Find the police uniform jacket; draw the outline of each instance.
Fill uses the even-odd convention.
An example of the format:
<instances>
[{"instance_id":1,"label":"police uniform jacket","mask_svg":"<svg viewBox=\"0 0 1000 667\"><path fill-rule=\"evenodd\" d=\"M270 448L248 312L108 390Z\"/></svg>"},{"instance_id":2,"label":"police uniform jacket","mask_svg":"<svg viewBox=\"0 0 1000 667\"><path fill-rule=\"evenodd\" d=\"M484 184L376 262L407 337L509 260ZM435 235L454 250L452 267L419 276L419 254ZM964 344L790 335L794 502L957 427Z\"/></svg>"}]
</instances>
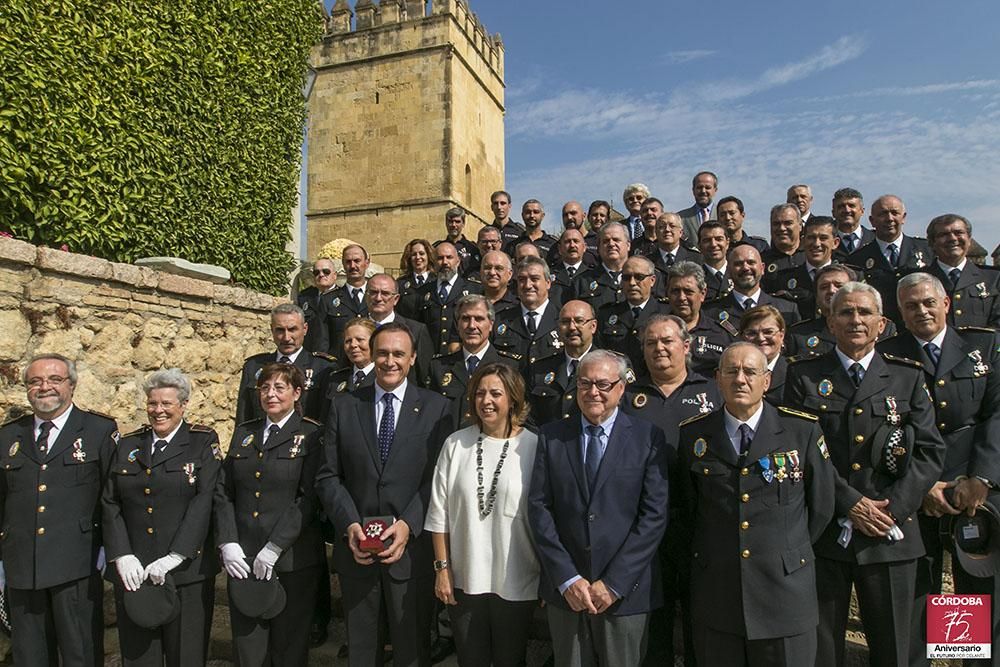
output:
<instances>
[{"instance_id":1,"label":"police uniform jacket","mask_svg":"<svg viewBox=\"0 0 1000 667\"><path fill-rule=\"evenodd\" d=\"M642 236L631 240L629 255L632 256L647 256L657 248L656 241L657 240L648 238L644 233Z\"/></svg>"},{"instance_id":2,"label":"police uniform jacket","mask_svg":"<svg viewBox=\"0 0 1000 667\"><path fill-rule=\"evenodd\" d=\"M663 430L666 435L668 472L672 475L676 466L676 456L680 422L695 416L711 412L723 405L715 380L689 370L683 383L668 397L664 395L648 374L640 375L635 382L625 387L625 394L620 407L626 413L652 422Z\"/></svg>"},{"instance_id":3,"label":"police uniform jacket","mask_svg":"<svg viewBox=\"0 0 1000 667\"><path fill-rule=\"evenodd\" d=\"M816 293L814 282L809 273L807 264L803 263L797 266L780 271L771 283L772 291L767 292L774 296L786 299L796 304L800 319L812 318L817 316Z\"/></svg>"},{"instance_id":4,"label":"police uniform jacket","mask_svg":"<svg viewBox=\"0 0 1000 667\"><path fill-rule=\"evenodd\" d=\"M787 375L788 361L784 354L779 354L775 364L771 372L771 379L769 387L764 396L766 401L777 407L783 404L784 388Z\"/></svg>"},{"instance_id":5,"label":"police uniform jacket","mask_svg":"<svg viewBox=\"0 0 1000 667\"><path fill-rule=\"evenodd\" d=\"M767 240L761 237L748 234L744 228L742 239L731 243L730 248L742 245L749 245L755 248L762 255L770 248L769 244Z\"/></svg>"},{"instance_id":6,"label":"police uniform jacket","mask_svg":"<svg viewBox=\"0 0 1000 667\"><path fill-rule=\"evenodd\" d=\"M346 284L326 293L323 297L326 314L326 347L325 351L345 363L343 359L343 348L344 332L347 322L356 317L368 317L368 311L364 296L360 295L360 305L356 305L351 296L351 287Z\"/></svg>"},{"instance_id":7,"label":"police uniform jacket","mask_svg":"<svg viewBox=\"0 0 1000 667\"><path fill-rule=\"evenodd\" d=\"M703 262L702 267L705 274L706 286L706 291L705 302L708 303L724 297L730 293L733 288L733 281L727 277L724 272L717 272L709 269Z\"/></svg>"},{"instance_id":8,"label":"police uniform jacket","mask_svg":"<svg viewBox=\"0 0 1000 667\"><path fill-rule=\"evenodd\" d=\"M467 399L470 377L464 358L465 354L464 349L445 355L437 355L431 360L430 373L423 386L442 395L450 401L454 421L460 430L473 423L471 413L475 407L469 404ZM488 363L498 362L508 366L519 373L523 372L521 358L514 353L497 350L495 346L488 345L479 362L480 367Z\"/></svg>"},{"instance_id":9,"label":"police uniform jacket","mask_svg":"<svg viewBox=\"0 0 1000 667\"><path fill-rule=\"evenodd\" d=\"M566 354L562 350L532 363L527 370L526 392L530 409L530 420L533 425L539 427L543 425L566 417L579 415L580 411L577 402L576 374L571 378L567 375L568 367Z\"/></svg>"},{"instance_id":10,"label":"police uniform jacket","mask_svg":"<svg viewBox=\"0 0 1000 667\"><path fill-rule=\"evenodd\" d=\"M564 266L561 256L559 242L552 247L544 258L546 262L549 265L554 281L560 268ZM587 246L583 254L580 270L591 267L599 263L599 258L596 248L596 234L595 237L595 245L593 249ZM568 288L568 283L563 286Z\"/></svg>"},{"instance_id":11,"label":"police uniform jacket","mask_svg":"<svg viewBox=\"0 0 1000 667\"><path fill-rule=\"evenodd\" d=\"M433 272L429 272L425 278L425 282L418 285L414 274L407 274L397 279L397 288L400 297L395 310L397 314L410 319L419 319L422 302L422 295L420 292L421 287L427 282L434 282L436 278Z\"/></svg>"},{"instance_id":12,"label":"police uniform jacket","mask_svg":"<svg viewBox=\"0 0 1000 667\"><path fill-rule=\"evenodd\" d=\"M644 256L653 262L656 276L656 282L653 289L653 293L657 296L661 297L666 296L668 279L667 270L674 264L684 261L689 261L701 265L703 261L702 255L697 251L688 249L682 245L678 245L673 252L674 257L673 262L669 265L665 262L658 246L655 246Z\"/></svg>"},{"instance_id":13,"label":"police uniform jacket","mask_svg":"<svg viewBox=\"0 0 1000 667\"><path fill-rule=\"evenodd\" d=\"M951 299L947 324L958 327L974 326L983 327L1000 327L1000 272L994 268L987 268L979 266L968 260L959 277L957 287L953 288L951 279L941 269L938 263L935 259L926 270L940 280Z\"/></svg>"},{"instance_id":14,"label":"police uniform jacket","mask_svg":"<svg viewBox=\"0 0 1000 667\"><path fill-rule=\"evenodd\" d=\"M551 266L552 282L553 287L557 286L564 298L562 301L569 300L569 295L572 294L573 286L576 276L580 275L589 270L594 266L595 262L587 262L588 258L586 255L578 268L570 276L570 271L568 267L560 262Z\"/></svg>"},{"instance_id":15,"label":"police uniform jacket","mask_svg":"<svg viewBox=\"0 0 1000 667\"><path fill-rule=\"evenodd\" d=\"M619 275L619 283L615 281L601 263L576 276L573 283L572 296L567 295L566 300L579 299L587 302L594 308L595 312L602 306L608 303L623 302L625 298Z\"/></svg>"},{"instance_id":16,"label":"police uniform jacket","mask_svg":"<svg viewBox=\"0 0 1000 667\"><path fill-rule=\"evenodd\" d=\"M158 439L149 425L122 437L113 455L102 499L105 553L109 562L132 553L144 566L172 552L184 556L185 562L170 572L175 584L182 585L213 577L218 571L218 562L215 556L210 531L213 499L222 458L217 435L211 428L182 422L177 432L154 463L151 455L153 443Z\"/></svg>"},{"instance_id":17,"label":"police uniform jacket","mask_svg":"<svg viewBox=\"0 0 1000 667\"><path fill-rule=\"evenodd\" d=\"M599 347L621 353L627 356L633 368L640 374L646 372L640 332L653 314L664 314L669 312L669 306L664 299L651 295L637 316L633 314L632 306L626 301L602 306L597 314Z\"/></svg>"},{"instance_id":18,"label":"police uniform jacket","mask_svg":"<svg viewBox=\"0 0 1000 667\"><path fill-rule=\"evenodd\" d=\"M550 234L543 231L541 237L532 240L525 229L518 237L508 242L506 240L503 246L503 251L513 258L515 255L516 247L523 242L530 242L538 249L540 257L546 258L553 247L558 245L558 238Z\"/></svg>"},{"instance_id":19,"label":"police uniform jacket","mask_svg":"<svg viewBox=\"0 0 1000 667\"><path fill-rule=\"evenodd\" d=\"M263 444L265 418L239 424L234 433L217 484L215 508L215 538L218 545L237 541L250 561L269 541L283 550L274 567L278 572L289 572L320 564L325 556L321 534L315 483L316 473L322 461L322 429L316 422L293 413L282 428Z\"/></svg>"},{"instance_id":20,"label":"police uniform jacket","mask_svg":"<svg viewBox=\"0 0 1000 667\"><path fill-rule=\"evenodd\" d=\"M519 238L525 231L525 226L521 223L510 219L500 228L501 244L501 248L505 248L510 243ZM489 223L495 227L495 223Z\"/></svg>"},{"instance_id":21,"label":"police uniform jacket","mask_svg":"<svg viewBox=\"0 0 1000 667\"><path fill-rule=\"evenodd\" d=\"M833 261L843 263L848 263L848 257L854 252L859 250L870 242L875 240L876 236L873 230L867 227L859 226L861 237L860 244L856 240L856 244L851 252L847 252L846 245L844 242L844 236L841 231L837 228L836 233L841 240L840 245L834 250Z\"/></svg>"},{"instance_id":22,"label":"police uniform jacket","mask_svg":"<svg viewBox=\"0 0 1000 667\"><path fill-rule=\"evenodd\" d=\"M913 517L927 492L939 477L944 457L944 444L934 424L934 414L921 365L915 362L876 352L857 390L834 350L822 356L802 359L790 364L785 392L785 403L818 415L828 450L837 473L835 517L845 517L862 496L889 500L888 508L905 537L897 542L869 537L856 528L847 549L836 543L842 528L833 521L815 546L817 554L834 560L867 564L901 561L916 558L925 553L918 526ZM914 442L908 443L910 462L898 478L874 470L872 462L873 437L879 427L893 419L894 412L902 426L913 426Z\"/></svg>"},{"instance_id":23,"label":"police uniform jacket","mask_svg":"<svg viewBox=\"0 0 1000 667\"><path fill-rule=\"evenodd\" d=\"M740 320L745 310L732 291L725 296L703 304L702 312L708 312L714 319L719 319L722 313L726 313L726 318L732 320L733 324L738 326ZM777 309L782 315L787 327L800 320L798 308L794 302L784 299L772 296L761 289L758 296L755 300L755 306L770 305Z\"/></svg>"},{"instance_id":24,"label":"police uniform jacket","mask_svg":"<svg viewBox=\"0 0 1000 667\"><path fill-rule=\"evenodd\" d=\"M300 291L296 297L296 303L303 310L308 328L303 344L304 348L311 352L315 351L326 352L326 336L324 331L326 314L325 309L325 303L316 287L310 286Z\"/></svg>"},{"instance_id":25,"label":"police uniform jacket","mask_svg":"<svg viewBox=\"0 0 1000 667\"><path fill-rule=\"evenodd\" d=\"M420 291L422 301L420 319L426 327L429 334L432 347L432 353L442 353L447 351L448 343L459 341L455 320L455 308L458 301L463 296L470 294L482 294L482 285L470 282L459 276L451 287L443 303L439 298L439 286L436 280L424 284Z\"/></svg>"},{"instance_id":26,"label":"police uniform jacket","mask_svg":"<svg viewBox=\"0 0 1000 667\"><path fill-rule=\"evenodd\" d=\"M557 324L559 307L550 300L536 325L536 335L532 338L527 329L521 307L511 308L496 316L491 343L500 350L519 355L530 364L560 352L563 346L558 337Z\"/></svg>"},{"instance_id":27,"label":"police uniform jacket","mask_svg":"<svg viewBox=\"0 0 1000 667\"><path fill-rule=\"evenodd\" d=\"M829 329L826 318L821 315L814 318L797 322L786 329L785 344L786 356L800 358L808 356L818 356L833 350L836 344L835 337ZM896 326L891 320L886 320L884 331L878 340L881 341L896 335Z\"/></svg>"},{"instance_id":28,"label":"police uniform jacket","mask_svg":"<svg viewBox=\"0 0 1000 667\"><path fill-rule=\"evenodd\" d=\"M764 276L762 279L761 287L766 293L773 294L777 289L776 284L776 280L779 273L785 270L805 263L805 255L803 251L799 250L790 255L770 247L766 252L762 253L762 261L766 268Z\"/></svg>"},{"instance_id":29,"label":"police uniform jacket","mask_svg":"<svg viewBox=\"0 0 1000 667\"><path fill-rule=\"evenodd\" d=\"M371 386L374 382L374 370L365 375L361 382L356 385L354 382L354 371L353 365L335 371L330 377L328 395L328 399L331 403L344 395L357 389L362 387Z\"/></svg>"},{"instance_id":30,"label":"police uniform jacket","mask_svg":"<svg viewBox=\"0 0 1000 667\"><path fill-rule=\"evenodd\" d=\"M934 400L935 420L945 442L946 450L941 479L949 482L959 476L977 476L989 480L994 486L1000 484L1000 338L993 330L976 328L955 329L949 326L941 346L940 360L936 367L912 333L904 332L877 345L882 352L922 362L926 381Z\"/></svg>"},{"instance_id":31,"label":"police uniform jacket","mask_svg":"<svg viewBox=\"0 0 1000 667\"><path fill-rule=\"evenodd\" d=\"M443 242L451 242L456 248L457 253L460 259L459 274L464 276L471 271L478 270L481 260L478 248L475 243L466 238L463 234L457 241L451 241L448 239L444 239L436 241L432 244L435 248Z\"/></svg>"},{"instance_id":32,"label":"police uniform jacket","mask_svg":"<svg viewBox=\"0 0 1000 667\"><path fill-rule=\"evenodd\" d=\"M703 310L699 314L698 323L693 327L688 327L691 338L690 352L691 356L691 362L690 366L692 370L708 377L713 377L717 368L723 352L727 346L738 340L738 331L734 322L730 318L718 319L718 314L714 318Z\"/></svg>"},{"instance_id":33,"label":"police uniform jacket","mask_svg":"<svg viewBox=\"0 0 1000 667\"><path fill-rule=\"evenodd\" d=\"M325 420L328 409L328 386L330 374L336 368L335 359L323 352L311 353L303 348L293 363L302 371L305 378L305 387L300 402L306 416L321 422ZM281 355L275 351L252 356L246 359L242 371L235 419L237 424L254 419L263 419L264 413L261 407L257 383L258 376L265 365L276 362Z\"/></svg>"},{"instance_id":34,"label":"police uniform jacket","mask_svg":"<svg viewBox=\"0 0 1000 667\"><path fill-rule=\"evenodd\" d=\"M927 268L935 258L925 239L917 237L911 237L904 234L900 236L897 268L893 268L883 254L877 241L873 240L854 252L847 258L846 263L854 267L864 276L864 281L882 292L883 314L898 325L903 326L896 298L896 286L900 278L910 272Z\"/></svg>"},{"instance_id":35,"label":"police uniform jacket","mask_svg":"<svg viewBox=\"0 0 1000 667\"><path fill-rule=\"evenodd\" d=\"M495 317L497 317L503 312L510 309L517 308L519 311L520 302L516 294L515 290L509 287L501 298L492 304L494 309Z\"/></svg>"},{"instance_id":36,"label":"police uniform jacket","mask_svg":"<svg viewBox=\"0 0 1000 667\"><path fill-rule=\"evenodd\" d=\"M723 410L690 419L680 425L679 451L681 515L690 543L692 607L693 623L752 640L789 636L813 631L819 622L815 577L815 560L812 545L833 517L835 473L827 457L822 433L815 416L784 408L776 408L765 402L747 457L739 457L726 430ZM765 462L773 477L769 482L764 478Z\"/></svg>"},{"instance_id":37,"label":"police uniform jacket","mask_svg":"<svg viewBox=\"0 0 1000 667\"><path fill-rule=\"evenodd\" d=\"M35 446L33 414L27 415L5 424L0 431L0 464L3 473L0 477L0 554L9 587L26 590L45 589L89 576L95 572L98 552L102 544L100 499L108 467L118 436L115 420L83 410L74 405L59 435L50 435L48 453L43 457Z\"/></svg>"}]
</instances>

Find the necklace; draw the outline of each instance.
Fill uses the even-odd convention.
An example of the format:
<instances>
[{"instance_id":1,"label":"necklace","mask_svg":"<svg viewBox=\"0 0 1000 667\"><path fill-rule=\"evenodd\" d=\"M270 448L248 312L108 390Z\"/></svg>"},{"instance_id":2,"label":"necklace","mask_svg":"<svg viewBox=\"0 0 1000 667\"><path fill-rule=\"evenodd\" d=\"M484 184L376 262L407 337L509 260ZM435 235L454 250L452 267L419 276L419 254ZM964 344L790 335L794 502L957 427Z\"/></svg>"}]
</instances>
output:
<instances>
[{"instance_id":1,"label":"necklace","mask_svg":"<svg viewBox=\"0 0 1000 667\"><path fill-rule=\"evenodd\" d=\"M507 455L510 439L506 440L503 446L497 466L494 472L491 486L484 498L482 449L483 437L481 433L477 439L476 446L477 476L478 480L477 495L479 511L482 518L486 518L492 512L496 499L497 487L500 474Z\"/></svg>"}]
</instances>

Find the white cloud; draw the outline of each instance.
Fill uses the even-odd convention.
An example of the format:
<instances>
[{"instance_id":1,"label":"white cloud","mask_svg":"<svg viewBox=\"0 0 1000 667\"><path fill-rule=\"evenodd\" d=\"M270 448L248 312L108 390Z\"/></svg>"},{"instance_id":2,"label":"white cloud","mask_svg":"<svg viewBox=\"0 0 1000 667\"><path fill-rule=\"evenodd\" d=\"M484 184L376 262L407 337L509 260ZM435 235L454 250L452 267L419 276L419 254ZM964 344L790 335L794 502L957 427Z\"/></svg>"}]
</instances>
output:
<instances>
[{"instance_id":1,"label":"white cloud","mask_svg":"<svg viewBox=\"0 0 1000 667\"><path fill-rule=\"evenodd\" d=\"M672 51L665 54L662 60L665 64L669 65L682 64L716 55L717 51L713 50L699 49L692 50L686 50Z\"/></svg>"}]
</instances>

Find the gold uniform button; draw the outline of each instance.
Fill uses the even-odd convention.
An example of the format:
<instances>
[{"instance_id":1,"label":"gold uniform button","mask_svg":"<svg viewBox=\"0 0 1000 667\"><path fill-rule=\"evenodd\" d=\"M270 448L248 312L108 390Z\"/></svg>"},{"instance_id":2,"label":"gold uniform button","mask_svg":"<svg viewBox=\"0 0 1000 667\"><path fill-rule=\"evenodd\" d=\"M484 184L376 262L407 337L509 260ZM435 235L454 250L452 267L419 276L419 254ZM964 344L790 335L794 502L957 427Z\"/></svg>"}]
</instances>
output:
<instances>
[{"instance_id":1,"label":"gold uniform button","mask_svg":"<svg viewBox=\"0 0 1000 667\"><path fill-rule=\"evenodd\" d=\"M947 408L948 404L947 401L940 401L939 404L939 408Z\"/></svg>"},{"instance_id":2,"label":"gold uniform button","mask_svg":"<svg viewBox=\"0 0 1000 667\"><path fill-rule=\"evenodd\" d=\"M42 464L40 467L40 469L44 471L47 470L47 464Z\"/></svg>"},{"instance_id":3,"label":"gold uniform button","mask_svg":"<svg viewBox=\"0 0 1000 667\"><path fill-rule=\"evenodd\" d=\"M255 494L254 494L256 498L259 498L261 495L260 491L255 491Z\"/></svg>"},{"instance_id":4,"label":"gold uniform button","mask_svg":"<svg viewBox=\"0 0 1000 667\"><path fill-rule=\"evenodd\" d=\"M854 437L856 443L860 444L864 442L865 440L865 436L861 434L859 434Z\"/></svg>"},{"instance_id":5,"label":"gold uniform button","mask_svg":"<svg viewBox=\"0 0 1000 667\"><path fill-rule=\"evenodd\" d=\"M956 309L955 311L955 315L957 316L961 316L962 314L962 310L960 309Z\"/></svg>"},{"instance_id":6,"label":"gold uniform button","mask_svg":"<svg viewBox=\"0 0 1000 667\"><path fill-rule=\"evenodd\" d=\"M748 521L745 521L741 522L740 527L742 530L746 530L750 527L750 523Z\"/></svg>"},{"instance_id":7,"label":"gold uniform button","mask_svg":"<svg viewBox=\"0 0 1000 667\"><path fill-rule=\"evenodd\" d=\"M745 467L743 468L742 468L740 472L741 476L748 476L749 474L749 469Z\"/></svg>"},{"instance_id":8,"label":"gold uniform button","mask_svg":"<svg viewBox=\"0 0 1000 667\"><path fill-rule=\"evenodd\" d=\"M255 478L259 479L261 477L261 473L260 471L256 471L255 474Z\"/></svg>"},{"instance_id":9,"label":"gold uniform button","mask_svg":"<svg viewBox=\"0 0 1000 667\"><path fill-rule=\"evenodd\" d=\"M746 549L741 552L741 557L745 559L747 559L750 557L751 553L749 549Z\"/></svg>"},{"instance_id":10,"label":"gold uniform button","mask_svg":"<svg viewBox=\"0 0 1000 667\"><path fill-rule=\"evenodd\" d=\"M946 427L946 423L942 422L938 424L938 428L941 430L945 429Z\"/></svg>"},{"instance_id":11,"label":"gold uniform button","mask_svg":"<svg viewBox=\"0 0 1000 667\"><path fill-rule=\"evenodd\" d=\"M148 527L146 531L149 534L154 534L154 530L152 527Z\"/></svg>"},{"instance_id":12,"label":"gold uniform button","mask_svg":"<svg viewBox=\"0 0 1000 667\"><path fill-rule=\"evenodd\" d=\"M939 379L937 382L937 385L940 386L944 386L946 383L947 382L943 379Z\"/></svg>"},{"instance_id":13,"label":"gold uniform button","mask_svg":"<svg viewBox=\"0 0 1000 667\"><path fill-rule=\"evenodd\" d=\"M147 512L148 514L152 514L153 512L153 508L152 506L148 506L147 508Z\"/></svg>"},{"instance_id":14,"label":"gold uniform button","mask_svg":"<svg viewBox=\"0 0 1000 667\"><path fill-rule=\"evenodd\" d=\"M148 475L146 476L150 476L152 473L151 469L147 468L145 471L145 473Z\"/></svg>"},{"instance_id":15,"label":"gold uniform button","mask_svg":"<svg viewBox=\"0 0 1000 667\"><path fill-rule=\"evenodd\" d=\"M807 561L803 558L804 559L800 559L800 565L805 565Z\"/></svg>"},{"instance_id":16,"label":"gold uniform button","mask_svg":"<svg viewBox=\"0 0 1000 667\"><path fill-rule=\"evenodd\" d=\"M257 518L259 516L259 512L258 511L254 511L252 514L253 518Z\"/></svg>"},{"instance_id":17,"label":"gold uniform button","mask_svg":"<svg viewBox=\"0 0 1000 667\"><path fill-rule=\"evenodd\" d=\"M827 405L825 404L821 404L820 406L820 410L822 411L826 411L827 409Z\"/></svg>"},{"instance_id":18,"label":"gold uniform button","mask_svg":"<svg viewBox=\"0 0 1000 667\"><path fill-rule=\"evenodd\" d=\"M45 492L47 489L47 485L45 484L40 484L38 487L38 491L41 492Z\"/></svg>"},{"instance_id":19,"label":"gold uniform button","mask_svg":"<svg viewBox=\"0 0 1000 667\"><path fill-rule=\"evenodd\" d=\"M861 470L861 465L858 463L853 463L851 467L853 469L851 470L857 471Z\"/></svg>"},{"instance_id":20,"label":"gold uniform button","mask_svg":"<svg viewBox=\"0 0 1000 667\"><path fill-rule=\"evenodd\" d=\"M703 474L705 475L709 475L710 473L710 472L709 468L705 467L704 469L703 467Z\"/></svg>"},{"instance_id":21,"label":"gold uniform button","mask_svg":"<svg viewBox=\"0 0 1000 667\"><path fill-rule=\"evenodd\" d=\"M151 489L147 487L148 488L144 488L144 494L146 495L150 495L151 493Z\"/></svg>"},{"instance_id":22,"label":"gold uniform button","mask_svg":"<svg viewBox=\"0 0 1000 667\"><path fill-rule=\"evenodd\" d=\"M864 411L863 408L857 407L859 408L855 408L854 413L855 415L859 415L863 414Z\"/></svg>"},{"instance_id":23,"label":"gold uniform button","mask_svg":"<svg viewBox=\"0 0 1000 667\"><path fill-rule=\"evenodd\" d=\"M42 505L37 508L38 513L44 513L46 509L47 508L43 505Z\"/></svg>"},{"instance_id":24,"label":"gold uniform button","mask_svg":"<svg viewBox=\"0 0 1000 667\"><path fill-rule=\"evenodd\" d=\"M571 394L567 394L565 397L565 400L572 400L572 396Z\"/></svg>"},{"instance_id":25,"label":"gold uniform button","mask_svg":"<svg viewBox=\"0 0 1000 667\"><path fill-rule=\"evenodd\" d=\"M747 493L743 493L741 497L741 502L745 503L749 502L751 496Z\"/></svg>"},{"instance_id":26,"label":"gold uniform button","mask_svg":"<svg viewBox=\"0 0 1000 667\"><path fill-rule=\"evenodd\" d=\"M258 458L261 459L264 457L263 452L259 452L258 454Z\"/></svg>"},{"instance_id":27,"label":"gold uniform button","mask_svg":"<svg viewBox=\"0 0 1000 667\"><path fill-rule=\"evenodd\" d=\"M44 535L45 533L45 529L44 527L40 527L36 531L38 535Z\"/></svg>"}]
</instances>

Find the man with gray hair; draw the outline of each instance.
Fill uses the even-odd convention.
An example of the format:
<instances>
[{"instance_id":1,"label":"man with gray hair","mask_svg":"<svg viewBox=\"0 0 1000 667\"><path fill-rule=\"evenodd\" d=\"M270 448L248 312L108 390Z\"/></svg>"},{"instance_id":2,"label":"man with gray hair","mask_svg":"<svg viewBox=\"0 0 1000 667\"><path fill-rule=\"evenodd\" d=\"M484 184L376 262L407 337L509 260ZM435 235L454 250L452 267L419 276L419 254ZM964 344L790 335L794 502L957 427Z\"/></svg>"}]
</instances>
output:
<instances>
[{"instance_id":1,"label":"man with gray hair","mask_svg":"<svg viewBox=\"0 0 1000 667\"><path fill-rule=\"evenodd\" d=\"M111 458L119 437L114 419L79 408L72 402L78 378L74 362L59 353L38 354L29 361L22 374L31 413L0 426L0 518L4 530L0 545L0 589L5 589L10 609L14 658L18 665L63 665L67 667L91 667L104 664L103 584L100 577L106 563L101 538L101 514L100 499Z\"/></svg>"},{"instance_id":2,"label":"man with gray hair","mask_svg":"<svg viewBox=\"0 0 1000 667\"><path fill-rule=\"evenodd\" d=\"M994 327L1000 326L1000 272L993 268L979 267L966 257L973 243L971 223L963 216L956 214L943 214L932 219L927 227L927 239L935 258L927 269L929 273L939 279L949 295L951 302L948 315L949 324L959 327L969 326Z\"/></svg>"},{"instance_id":3,"label":"man with gray hair","mask_svg":"<svg viewBox=\"0 0 1000 667\"><path fill-rule=\"evenodd\" d=\"M813 201L813 197L810 186L805 184L797 184L789 187L786 193L786 203L794 205L800 213L800 217L803 224L812 216L811 207Z\"/></svg>"},{"instance_id":4,"label":"man with gray hair","mask_svg":"<svg viewBox=\"0 0 1000 667\"><path fill-rule=\"evenodd\" d=\"M627 382L628 364L623 356L604 350L595 350L582 357L576 380L580 413L543 426L539 438L528 500L527 516L541 567L539 594L545 600L556 665L640 666L648 639L648 614L663 604L656 553L667 523L668 509L664 432L651 423L626 414L618 408Z\"/></svg>"},{"instance_id":5,"label":"man with gray hair","mask_svg":"<svg viewBox=\"0 0 1000 667\"><path fill-rule=\"evenodd\" d=\"M562 346L556 328L559 307L550 297L552 278L548 267L542 259L528 255L515 268L515 277L520 305L503 311L495 320L493 343L498 349L517 355L529 365L559 352Z\"/></svg>"},{"instance_id":6,"label":"man with gray hair","mask_svg":"<svg viewBox=\"0 0 1000 667\"><path fill-rule=\"evenodd\" d=\"M257 378L265 365L274 362L292 364L299 367L305 377L305 390L300 400L304 415L321 422L325 420L329 406L327 398L327 386L329 377L335 368L335 358L323 352L310 352L302 346L309 329L303 312L296 304L284 303L277 306L271 311L270 322L271 333L275 347L274 351L254 355L246 359L242 370L237 401L235 419L236 424L264 417L257 387Z\"/></svg>"},{"instance_id":7,"label":"man with gray hair","mask_svg":"<svg viewBox=\"0 0 1000 667\"><path fill-rule=\"evenodd\" d=\"M698 232L700 225L709 220L717 219L712 204L718 189L718 177L710 171L703 171L696 174L692 180L692 192L695 201L692 206L677 212L682 219L684 227L683 235L684 241L689 247L695 247L698 241Z\"/></svg>"},{"instance_id":8,"label":"man with gray hair","mask_svg":"<svg viewBox=\"0 0 1000 667\"><path fill-rule=\"evenodd\" d=\"M1000 485L1000 339L992 329L972 327L956 328L947 323L950 299L938 279L928 273L918 272L902 277L897 288L897 296L906 330L876 346L880 352L921 362L926 383L934 399L935 420L945 442L946 450L942 473L923 500L918 520L926 551L917 570L915 605L913 611L914 630L911 639L911 664L923 663L926 649L926 595L940 593L942 589L943 552L946 547L951 551L955 593L994 595L995 578L974 576L967 573L954 553L954 544L940 536L948 533L952 517L964 513L972 515Z\"/></svg>"},{"instance_id":9,"label":"man with gray hair","mask_svg":"<svg viewBox=\"0 0 1000 667\"><path fill-rule=\"evenodd\" d=\"M691 359L691 369L708 377L714 374L722 353L727 346L738 339L738 330L734 322L724 319L720 320L704 314L702 308L705 301L707 290L705 274L702 268L693 262L678 262L668 270L667 299L672 313L683 320L691 339L690 351Z\"/></svg>"},{"instance_id":10,"label":"man with gray hair","mask_svg":"<svg viewBox=\"0 0 1000 667\"><path fill-rule=\"evenodd\" d=\"M905 665L910 647L911 619L918 559L925 552L915 515L940 475L946 449L934 421L934 413L921 363L876 351L875 342L884 329L881 294L869 285L850 281L834 294L828 321L837 345L824 355L789 362L784 402L818 416L824 437L823 454L830 456L836 470L835 517L814 546L820 615L816 664L824 667L844 664L844 645L852 586L856 591L868 645L871 665Z\"/></svg>"},{"instance_id":11,"label":"man with gray hair","mask_svg":"<svg viewBox=\"0 0 1000 667\"><path fill-rule=\"evenodd\" d=\"M644 234L644 228L641 217L641 211L644 200L652 195L646 184L638 183L632 183L625 187L623 193L623 202L628 213L625 219L620 223L626 227L628 239L640 239Z\"/></svg>"},{"instance_id":12,"label":"man with gray hair","mask_svg":"<svg viewBox=\"0 0 1000 667\"><path fill-rule=\"evenodd\" d=\"M445 213L446 238L435 242L432 246L436 247L441 243L446 241L454 245L460 259L460 272L462 276L467 276L478 268L481 259L477 245L465 237L464 230L466 222L466 210L460 207L452 207Z\"/></svg>"},{"instance_id":13,"label":"man with gray hair","mask_svg":"<svg viewBox=\"0 0 1000 667\"><path fill-rule=\"evenodd\" d=\"M621 276L624 265L630 254L631 245L627 230L622 224L610 222L602 226L598 234L599 244L598 250L600 262L575 278L571 295L567 295L567 299L574 298L586 301L596 310L606 303L614 303L625 301Z\"/></svg>"}]
</instances>

